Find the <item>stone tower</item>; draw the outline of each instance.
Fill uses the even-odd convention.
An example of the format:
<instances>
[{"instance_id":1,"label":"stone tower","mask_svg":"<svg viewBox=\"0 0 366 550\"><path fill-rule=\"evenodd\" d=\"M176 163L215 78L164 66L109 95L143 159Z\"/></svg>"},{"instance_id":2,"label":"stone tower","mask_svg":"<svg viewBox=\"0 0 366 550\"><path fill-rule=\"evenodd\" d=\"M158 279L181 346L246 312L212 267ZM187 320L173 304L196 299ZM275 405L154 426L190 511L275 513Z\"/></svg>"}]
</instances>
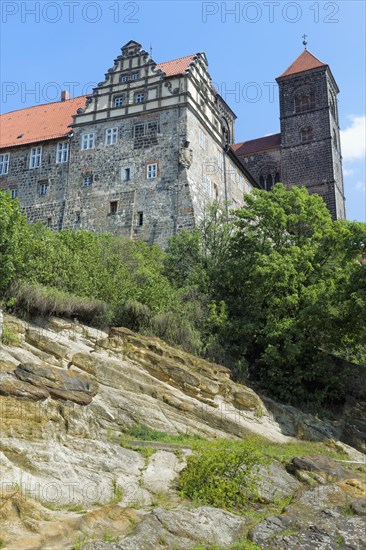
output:
<instances>
[{"instance_id":1,"label":"stone tower","mask_svg":"<svg viewBox=\"0 0 366 550\"><path fill-rule=\"evenodd\" d=\"M276 79L279 86L281 134L281 180L288 185L305 185L311 193L317 193L324 199L334 219L345 218L345 203L342 168L342 162L337 102L338 87L328 65L323 63L308 51L304 50L298 58L291 64L287 70Z\"/></svg>"}]
</instances>

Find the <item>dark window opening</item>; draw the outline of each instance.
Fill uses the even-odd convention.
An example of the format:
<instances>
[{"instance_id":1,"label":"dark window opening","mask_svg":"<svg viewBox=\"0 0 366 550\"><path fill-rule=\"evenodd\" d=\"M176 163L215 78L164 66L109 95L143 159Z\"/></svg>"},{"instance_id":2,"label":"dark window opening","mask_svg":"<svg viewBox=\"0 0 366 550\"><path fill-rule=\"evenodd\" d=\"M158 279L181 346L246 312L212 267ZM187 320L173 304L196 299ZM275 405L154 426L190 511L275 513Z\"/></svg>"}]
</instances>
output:
<instances>
[{"instance_id":1,"label":"dark window opening","mask_svg":"<svg viewBox=\"0 0 366 550\"><path fill-rule=\"evenodd\" d=\"M116 214L118 209L118 201L111 201L110 204L110 214Z\"/></svg>"},{"instance_id":2,"label":"dark window opening","mask_svg":"<svg viewBox=\"0 0 366 550\"><path fill-rule=\"evenodd\" d=\"M315 92L308 93L310 94L295 97L295 112L298 113L305 112L311 110L315 108Z\"/></svg>"},{"instance_id":3,"label":"dark window opening","mask_svg":"<svg viewBox=\"0 0 366 550\"><path fill-rule=\"evenodd\" d=\"M142 225L143 227L143 212L141 211L136 214L138 214L137 217L137 225L141 227Z\"/></svg>"},{"instance_id":4,"label":"dark window opening","mask_svg":"<svg viewBox=\"0 0 366 550\"><path fill-rule=\"evenodd\" d=\"M125 168L125 175L124 179L125 181L129 181L131 178L131 169L129 168Z\"/></svg>"},{"instance_id":5,"label":"dark window opening","mask_svg":"<svg viewBox=\"0 0 366 550\"><path fill-rule=\"evenodd\" d=\"M311 126L304 128L301 129L301 141L302 143L307 142L312 140L313 136L313 131Z\"/></svg>"},{"instance_id":6,"label":"dark window opening","mask_svg":"<svg viewBox=\"0 0 366 550\"><path fill-rule=\"evenodd\" d=\"M261 186L263 187L265 186L264 177L262 176L261 175L259 181Z\"/></svg>"},{"instance_id":7,"label":"dark window opening","mask_svg":"<svg viewBox=\"0 0 366 550\"><path fill-rule=\"evenodd\" d=\"M272 188L273 184L273 179L271 174L268 174L266 178L266 188L269 192Z\"/></svg>"},{"instance_id":8,"label":"dark window opening","mask_svg":"<svg viewBox=\"0 0 366 550\"><path fill-rule=\"evenodd\" d=\"M281 182L280 181L280 173L278 172L276 172L275 177L275 183Z\"/></svg>"},{"instance_id":9,"label":"dark window opening","mask_svg":"<svg viewBox=\"0 0 366 550\"><path fill-rule=\"evenodd\" d=\"M50 228L52 227L52 218L50 217L48 217L47 222L47 227Z\"/></svg>"}]
</instances>

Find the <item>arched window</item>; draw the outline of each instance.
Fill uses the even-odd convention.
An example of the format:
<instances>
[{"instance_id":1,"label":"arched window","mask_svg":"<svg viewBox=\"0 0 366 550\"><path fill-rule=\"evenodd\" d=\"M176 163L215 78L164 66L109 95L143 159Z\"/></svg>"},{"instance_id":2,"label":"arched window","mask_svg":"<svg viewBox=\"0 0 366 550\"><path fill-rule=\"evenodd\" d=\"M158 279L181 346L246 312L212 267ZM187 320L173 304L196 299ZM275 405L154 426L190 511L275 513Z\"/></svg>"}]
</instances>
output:
<instances>
[{"instance_id":1,"label":"arched window","mask_svg":"<svg viewBox=\"0 0 366 550\"><path fill-rule=\"evenodd\" d=\"M275 183L281 182L280 181L280 173L278 172L276 172L275 177Z\"/></svg>"},{"instance_id":2,"label":"arched window","mask_svg":"<svg viewBox=\"0 0 366 550\"><path fill-rule=\"evenodd\" d=\"M300 113L305 112L311 110L315 108L315 94L312 90L311 92L306 93L295 96L295 113Z\"/></svg>"},{"instance_id":3,"label":"arched window","mask_svg":"<svg viewBox=\"0 0 366 550\"><path fill-rule=\"evenodd\" d=\"M313 138L313 132L312 127L308 126L309 127L305 127L300 130L301 142L303 143L311 141Z\"/></svg>"},{"instance_id":4,"label":"arched window","mask_svg":"<svg viewBox=\"0 0 366 550\"><path fill-rule=\"evenodd\" d=\"M262 176L260 176L259 181L260 185L264 188L265 186L264 177Z\"/></svg>"},{"instance_id":5,"label":"arched window","mask_svg":"<svg viewBox=\"0 0 366 550\"><path fill-rule=\"evenodd\" d=\"M273 178L271 174L268 174L266 178L266 187L267 191L270 191L273 185Z\"/></svg>"}]
</instances>

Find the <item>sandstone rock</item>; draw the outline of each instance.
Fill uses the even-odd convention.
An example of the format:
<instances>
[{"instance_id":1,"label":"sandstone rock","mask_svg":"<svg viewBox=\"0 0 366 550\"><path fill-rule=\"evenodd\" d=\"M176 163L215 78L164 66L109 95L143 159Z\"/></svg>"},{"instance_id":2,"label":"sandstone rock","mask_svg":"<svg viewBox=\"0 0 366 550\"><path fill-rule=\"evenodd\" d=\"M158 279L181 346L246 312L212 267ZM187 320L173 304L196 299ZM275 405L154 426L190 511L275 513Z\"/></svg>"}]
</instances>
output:
<instances>
[{"instance_id":1,"label":"sandstone rock","mask_svg":"<svg viewBox=\"0 0 366 550\"><path fill-rule=\"evenodd\" d=\"M89 403L96 394L98 390L97 384L92 380L78 374L54 367L46 366L41 367L28 364L20 365L15 369L14 374L18 379L30 384L47 390L52 397L71 401L85 405Z\"/></svg>"},{"instance_id":2,"label":"sandstone rock","mask_svg":"<svg viewBox=\"0 0 366 550\"><path fill-rule=\"evenodd\" d=\"M46 399L50 395L49 391L45 388L37 387L29 383L21 381L14 377L9 375L5 377L0 375L0 395L9 396L20 397L28 399L35 400Z\"/></svg>"},{"instance_id":3,"label":"sandstone rock","mask_svg":"<svg viewBox=\"0 0 366 550\"><path fill-rule=\"evenodd\" d=\"M267 502L267 503L285 499L294 495L302 485L295 478L285 471L283 467L280 464L274 463L268 466L261 466L259 469L259 475L260 479L258 485L258 493L262 501Z\"/></svg>"},{"instance_id":4,"label":"sandstone rock","mask_svg":"<svg viewBox=\"0 0 366 550\"><path fill-rule=\"evenodd\" d=\"M309 479L314 479L320 483L327 483L331 481L340 481L356 476L353 472L346 469L338 463L331 459L324 456L311 455L303 457L297 457L292 460L292 464L288 466L288 470L302 480L307 480L307 477L301 474L309 472L313 475Z\"/></svg>"},{"instance_id":5,"label":"sandstone rock","mask_svg":"<svg viewBox=\"0 0 366 550\"><path fill-rule=\"evenodd\" d=\"M43 351L62 359L66 356L67 352L67 347L63 345L56 341L56 338L52 339L43 331L40 329L35 329L29 328L26 332L26 341L30 343L38 348Z\"/></svg>"}]
</instances>

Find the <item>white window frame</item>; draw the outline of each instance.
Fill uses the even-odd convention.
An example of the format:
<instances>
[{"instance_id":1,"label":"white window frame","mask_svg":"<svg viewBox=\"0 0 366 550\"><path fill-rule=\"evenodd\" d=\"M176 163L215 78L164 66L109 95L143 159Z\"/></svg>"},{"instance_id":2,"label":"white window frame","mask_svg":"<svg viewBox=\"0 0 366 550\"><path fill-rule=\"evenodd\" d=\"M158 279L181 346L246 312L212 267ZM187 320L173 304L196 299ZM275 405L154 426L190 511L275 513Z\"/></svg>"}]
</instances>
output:
<instances>
[{"instance_id":1,"label":"white window frame","mask_svg":"<svg viewBox=\"0 0 366 550\"><path fill-rule=\"evenodd\" d=\"M129 75L122 75L121 78L121 83L123 83L128 82L129 78Z\"/></svg>"},{"instance_id":2,"label":"white window frame","mask_svg":"<svg viewBox=\"0 0 366 550\"><path fill-rule=\"evenodd\" d=\"M139 73L140 72L136 71L132 73L130 78L132 79L130 80L138 80L139 78Z\"/></svg>"},{"instance_id":3,"label":"white window frame","mask_svg":"<svg viewBox=\"0 0 366 550\"><path fill-rule=\"evenodd\" d=\"M117 108L121 107L123 106L125 102L125 98L122 96L118 96L114 98L114 107Z\"/></svg>"},{"instance_id":4,"label":"white window frame","mask_svg":"<svg viewBox=\"0 0 366 550\"><path fill-rule=\"evenodd\" d=\"M69 143L67 142L60 142L57 144L56 153L56 163L58 164L65 163L68 161L69 151Z\"/></svg>"},{"instance_id":5,"label":"white window frame","mask_svg":"<svg viewBox=\"0 0 366 550\"><path fill-rule=\"evenodd\" d=\"M110 128L106 129L105 134L105 145L113 145L117 143L118 139L118 128L116 127L112 127L114 128Z\"/></svg>"},{"instance_id":6,"label":"white window frame","mask_svg":"<svg viewBox=\"0 0 366 550\"><path fill-rule=\"evenodd\" d=\"M10 190L12 199L16 199L18 195L18 189L14 188Z\"/></svg>"},{"instance_id":7,"label":"white window frame","mask_svg":"<svg viewBox=\"0 0 366 550\"><path fill-rule=\"evenodd\" d=\"M4 175L8 174L9 170L10 158L10 153L0 154L0 175Z\"/></svg>"},{"instance_id":8,"label":"white window frame","mask_svg":"<svg viewBox=\"0 0 366 550\"><path fill-rule=\"evenodd\" d=\"M205 148L206 137L204 132L200 127L199 132L199 144L200 148L204 150Z\"/></svg>"},{"instance_id":9,"label":"white window frame","mask_svg":"<svg viewBox=\"0 0 366 550\"><path fill-rule=\"evenodd\" d=\"M48 189L48 184L45 182L39 184L39 195L42 196L46 196Z\"/></svg>"},{"instance_id":10,"label":"white window frame","mask_svg":"<svg viewBox=\"0 0 366 550\"><path fill-rule=\"evenodd\" d=\"M37 147L33 147L31 150L29 162L29 169L35 169L40 167L41 166L42 152L42 148L43 147L39 146Z\"/></svg>"},{"instance_id":11,"label":"white window frame","mask_svg":"<svg viewBox=\"0 0 366 550\"><path fill-rule=\"evenodd\" d=\"M147 179L155 179L157 176L157 171L158 173L157 167L157 163L149 163L151 164L147 164L146 175L147 175Z\"/></svg>"},{"instance_id":12,"label":"white window frame","mask_svg":"<svg viewBox=\"0 0 366 550\"><path fill-rule=\"evenodd\" d=\"M206 177L206 190L207 194L211 197L212 191L211 179L207 176Z\"/></svg>"},{"instance_id":13,"label":"white window frame","mask_svg":"<svg viewBox=\"0 0 366 550\"><path fill-rule=\"evenodd\" d=\"M85 133L81 135L81 150L86 150L95 148L95 133Z\"/></svg>"},{"instance_id":14,"label":"white window frame","mask_svg":"<svg viewBox=\"0 0 366 550\"><path fill-rule=\"evenodd\" d=\"M134 96L134 103L137 104L141 104L145 102L145 92L136 92Z\"/></svg>"}]
</instances>

